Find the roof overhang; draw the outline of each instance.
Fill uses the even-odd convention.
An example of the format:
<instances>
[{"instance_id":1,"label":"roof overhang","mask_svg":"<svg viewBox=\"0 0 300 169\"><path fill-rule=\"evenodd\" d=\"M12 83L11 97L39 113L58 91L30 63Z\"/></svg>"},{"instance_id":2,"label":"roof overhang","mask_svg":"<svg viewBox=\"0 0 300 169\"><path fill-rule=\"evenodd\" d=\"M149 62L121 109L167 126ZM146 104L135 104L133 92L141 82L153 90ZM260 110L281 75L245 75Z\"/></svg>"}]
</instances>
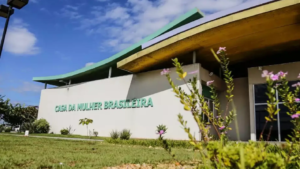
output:
<instances>
[{"instance_id":1,"label":"roof overhang","mask_svg":"<svg viewBox=\"0 0 300 169\"><path fill-rule=\"evenodd\" d=\"M135 44L108 58L89 66L79 69L75 71L59 75L42 77L33 77L33 81L51 84L53 85L60 86L65 85L65 83L58 82L61 80L72 80L72 83L77 83L95 80L108 77L108 72L111 66L112 68L116 67L117 62L137 52L142 50L141 45L146 42L155 38L165 33L173 30L181 26L202 18L205 15L202 12L195 8L194 8L183 15L177 18L173 21L167 25L158 30ZM125 73L123 71L116 69L118 70L113 70L113 74L121 75Z\"/></svg>"},{"instance_id":2,"label":"roof overhang","mask_svg":"<svg viewBox=\"0 0 300 169\"><path fill-rule=\"evenodd\" d=\"M216 62L210 51L211 48L216 49L221 46L226 46L231 62L236 63L252 58L258 57L257 51L263 53L269 51L283 50L294 47L299 44L300 38L300 0L282 0L246 9L244 9L240 12L224 16L202 24L193 28L166 38L159 37L142 45L145 49L128 57L117 63L117 67L121 69L136 73L147 70L155 65L165 62L175 57L182 56L192 51L196 51L198 59L206 63Z\"/></svg>"}]
</instances>

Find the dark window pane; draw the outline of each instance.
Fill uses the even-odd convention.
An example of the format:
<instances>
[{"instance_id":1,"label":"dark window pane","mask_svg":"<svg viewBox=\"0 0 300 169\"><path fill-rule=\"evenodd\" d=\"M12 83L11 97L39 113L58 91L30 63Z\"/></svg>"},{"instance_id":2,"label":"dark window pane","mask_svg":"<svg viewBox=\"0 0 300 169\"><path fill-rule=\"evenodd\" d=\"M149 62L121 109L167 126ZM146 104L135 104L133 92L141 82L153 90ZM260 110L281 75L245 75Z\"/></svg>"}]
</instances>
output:
<instances>
[{"instance_id":1,"label":"dark window pane","mask_svg":"<svg viewBox=\"0 0 300 169\"><path fill-rule=\"evenodd\" d=\"M267 85L265 84L258 84L260 85L256 85L254 86L255 94L255 103L267 103L268 98L266 94L267 90Z\"/></svg>"},{"instance_id":2,"label":"dark window pane","mask_svg":"<svg viewBox=\"0 0 300 169\"><path fill-rule=\"evenodd\" d=\"M281 141L286 141L284 140L289 139L291 138L287 135L291 135L292 133L293 125L290 121L293 119L288 115L285 113L289 111L287 107L282 104L279 105L280 111L279 115L280 117L280 127Z\"/></svg>"},{"instance_id":3,"label":"dark window pane","mask_svg":"<svg viewBox=\"0 0 300 169\"><path fill-rule=\"evenodd\" d=\"M268 116L268 112L266 111L267 105L257 105L256 107L255 105L256 121L256 132L257 140L259 140L260 136L261 133L264 127L266 122L265 117L266 116ZM268 122L265 128L263 135L263 140L267 141L268 136L270 133L270 137L268 141L278 141L278 125L277 121L271 123L269 122ZM270 129L271 125L272 127L271 132Z\"/></svg>"}]
</instances>

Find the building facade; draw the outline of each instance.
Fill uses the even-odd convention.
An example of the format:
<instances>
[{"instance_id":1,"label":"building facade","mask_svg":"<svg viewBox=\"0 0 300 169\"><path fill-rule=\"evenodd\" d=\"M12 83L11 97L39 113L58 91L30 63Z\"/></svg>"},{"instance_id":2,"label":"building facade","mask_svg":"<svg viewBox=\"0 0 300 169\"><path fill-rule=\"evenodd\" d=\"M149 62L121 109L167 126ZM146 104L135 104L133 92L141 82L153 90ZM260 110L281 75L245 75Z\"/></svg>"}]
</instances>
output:
<instances>
[{"instance_id":1,"label":"building facade","mask_svg":"<svg viewBox=\"0 0 300 169\"><path fill-rule=\"evenodd\" d=\"M157 138L156 126L163 124L169 127L165 138L183 140L189 139L177 120L177 115L181 112L196 139L200 139L199 130L191 114L185 111L179 101L174 95L166 77L160 75L160 71L164 68L170 68L171 76L176 84L187 90L182 81L176 81L176 73L172 65L171 59L176 58L184 65L184 70L188 72L197 72L186 78L197 77L200 90L210 104L213 104L206 81L214 80L222 106L226 104L224 81L220 72L220 66L209 49L217 50L221 46L227 47L230 65L234 78L234 101L237 112L237 121L239 133L235 131L234 121L232 125L233 130L228 133L229 137L234 140L238 140L238 134L241 140L257 140L263 126L267 99L265 94L266 90L265 79L261 78L262 69L275 72L282 71L290 72L287 77L291 84L298 80L297 77L300 72L300 0L255 0L221 12L206 16L195 8L154 33L128 48L104 60L87 67L62 75L32 78L37 82L45 83L45 88L41 93L38 118L45 118L50 123L52 132L57 133L62 129L71 126L75 129L75 134L85 135L87 131L85 127L79 125L79 119L88 118L95 120L89 127L90 131L97 130L100 136L110 136L110 131L126 129L131 130L133 138ZM284 141L292 129L291 118L285 114L286 109L281 103L277 106L281 109L273 126L271 141ZM47 84L56 85L56 88L47 89Z\"/></svg>"}]
</instances>

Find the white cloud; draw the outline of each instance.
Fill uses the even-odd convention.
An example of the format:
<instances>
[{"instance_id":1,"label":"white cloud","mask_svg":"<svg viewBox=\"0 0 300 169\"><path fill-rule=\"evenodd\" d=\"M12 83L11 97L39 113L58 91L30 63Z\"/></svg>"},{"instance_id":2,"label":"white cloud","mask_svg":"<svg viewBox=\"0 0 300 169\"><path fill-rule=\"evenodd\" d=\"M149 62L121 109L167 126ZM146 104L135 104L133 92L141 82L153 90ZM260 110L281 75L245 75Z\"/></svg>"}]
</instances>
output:
<instances>
[{"instance_id":1,"label":"white cloud","mask_svg":"<svg viewBox=\"0 0 300 169\"><path fill-rule=\"evenodd\" d=\"M94 62L88 62L90 63L86 63L85 66L86 67L94 64Z\"/></svg>"},{"instance_id":2,"label":"white cloud","mask_svg":"<svg viewBox=\"0 0 300 169\"><path fill-rule=\"evenodd\" d=\"M33 82L23 82L21 86L19 88L15 88L12 90L19 92L40 92L44 87L41 85L37 84Z\"/></svg>"},{"instance_id":3,"label":"white cloud","mask_svg":"<svg viewBox=\"0 0 300 169\"><path fill-rule=\"evenodd\" d=\"M79 7L77 6L66 5L65 7L61 9L60 13L57 13L57 15L61 15L67 17L71 19L78 19L82 17L81 13L80 15L78 11Z\"/></svg>"},{"instance_id":4,"label":"white cloud","mask_svg":"<svg viewBox=\"0 0 300 169\"><path fill-rule=\"evenodd\" d=\"M102 42L106 46L118 50L124 49L125 47L138 41L162 27L169 23L177 17L196 7L205 13L214 13L240 4L248 0L155 0L157 1L149 0L127 0L126 3L121 4L113 3L109 3L105 6L98 8L92 7L90 15L82 16L78 21L80 24L79 28L85 30L89 34L98 33L103 35L106 39L106 40ZM104 0L97 0L102 1Z\"/></svg>"},{"instance_id":5,"label":"white cloud","mask_svg":"<svg viewBox=\"0 0 300 169\"><path fill-rule=\"evenodd\" d=\"M32 55L36 54L40 52L40 49L36 46L37 40L36 36L26 28L28 25L24 23L21 19L14 19L12 23L9 27L7 31L7 33L4 45L4 50L11 53L18 55Z\"/></svg>"}]
</instances>

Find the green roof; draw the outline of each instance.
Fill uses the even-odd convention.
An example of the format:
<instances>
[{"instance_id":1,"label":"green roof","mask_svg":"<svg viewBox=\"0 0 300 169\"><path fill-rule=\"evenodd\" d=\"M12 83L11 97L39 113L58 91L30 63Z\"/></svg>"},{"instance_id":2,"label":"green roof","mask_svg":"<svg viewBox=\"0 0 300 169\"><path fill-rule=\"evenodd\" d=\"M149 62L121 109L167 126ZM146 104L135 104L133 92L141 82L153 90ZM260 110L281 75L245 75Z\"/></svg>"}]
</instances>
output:
<instances>
[{"instance_id":1,"label":"green roof","mask_svg":"<svg viewBox=\"0 0 300 169\"><path fill-rule=\"evenodd\" d=\"M129 73L116 68L117 62L129 56L142 50L141 45L144 43L172 30L196 20L205 16L199 10L195 8L181 16L162 28L150 35L133 45L114 55L108 58L89 66L79 69L75 71L64 74L52 76L40 77L33 77L33 81L45 83L60 86L65 85L58 80L72 80L72 84L77 83L100 79L108 77L108 73L109 67L113 67L112 77L127 74Z\"/></svg>"}]
</instances>

